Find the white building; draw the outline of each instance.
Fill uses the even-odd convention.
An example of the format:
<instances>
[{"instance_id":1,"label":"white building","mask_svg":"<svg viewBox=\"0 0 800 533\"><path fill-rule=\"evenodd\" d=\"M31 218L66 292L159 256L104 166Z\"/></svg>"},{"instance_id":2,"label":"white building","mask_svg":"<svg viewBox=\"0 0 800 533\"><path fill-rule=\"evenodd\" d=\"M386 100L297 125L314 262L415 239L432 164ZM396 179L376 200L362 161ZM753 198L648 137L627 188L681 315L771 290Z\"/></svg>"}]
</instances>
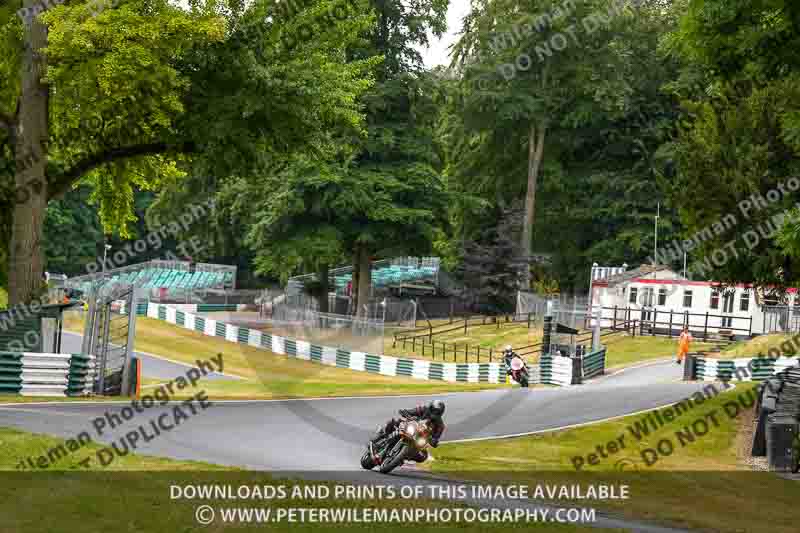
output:
<instances>
[{"instance_id":1,"label":"white building","mask_svg":"<svg viewBox=\"0 0 800 533\"><path fill-rule=\"evenodd\" d=\"M738 338L775 331L799 331L800 325L800 302L797 289L789 289L788 300L784 302L767 301L749 285L742 284L722 290L712 281L690 281L665 266L644 265L632 270L627 270L606 276L598 275L598 269L607 267L593 267L591 294L593 314L600 313L602 327L617 327L636 324L666 334L671 331L673 335L679 334L684 325L688 325L694 337L722 333Z\"/></svg>"}]
</instances>

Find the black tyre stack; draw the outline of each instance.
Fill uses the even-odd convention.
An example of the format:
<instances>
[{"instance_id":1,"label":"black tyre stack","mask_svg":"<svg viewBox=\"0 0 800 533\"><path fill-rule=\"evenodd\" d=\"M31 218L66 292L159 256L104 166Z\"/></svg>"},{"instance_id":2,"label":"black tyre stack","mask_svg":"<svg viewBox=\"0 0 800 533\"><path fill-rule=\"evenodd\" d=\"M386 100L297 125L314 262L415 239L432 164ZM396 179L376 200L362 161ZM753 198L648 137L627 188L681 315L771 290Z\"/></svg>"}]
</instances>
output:
<instances>
[{"instance_id":1,"label":"black tyre stack","mask_svg":"<svg viewBox=\"0 0 800 533\"><path fill-rule=\"evenodd\" d=\"M758 423L754 436L752 451L753 456L767 456L770 470L782 472L796 472L798 468L798 455L800 451L800 438L798 434L800 418L800 368L794 367L780 373L760 386L760 392L757 405Z\"/></svg>"}]
</instances>

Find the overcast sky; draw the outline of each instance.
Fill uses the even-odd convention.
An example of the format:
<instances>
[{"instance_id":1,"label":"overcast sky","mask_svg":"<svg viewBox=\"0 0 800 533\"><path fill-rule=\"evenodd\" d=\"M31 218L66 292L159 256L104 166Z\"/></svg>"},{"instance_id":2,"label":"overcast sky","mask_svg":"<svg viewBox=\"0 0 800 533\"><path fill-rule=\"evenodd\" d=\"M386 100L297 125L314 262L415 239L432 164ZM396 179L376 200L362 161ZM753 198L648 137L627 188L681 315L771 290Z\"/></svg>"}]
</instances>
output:
<instances>
[{"instance_id":1,"label":"overcast sky","mask_svg":"<svg viewBox=\"0 0 800 533\"><path fill-rule=\"evenodd\" d=\"M468 14L470 6L468 0L450 0L450 3L447 16L448 30L441 40L434 38L432 40L430 48L421 50L426 67L431 68L438 65L448 65L450 61L448 57L448 47L454 43L457 39L456 34L461 28L462 18Z\"/></svg>"}]
</instances>

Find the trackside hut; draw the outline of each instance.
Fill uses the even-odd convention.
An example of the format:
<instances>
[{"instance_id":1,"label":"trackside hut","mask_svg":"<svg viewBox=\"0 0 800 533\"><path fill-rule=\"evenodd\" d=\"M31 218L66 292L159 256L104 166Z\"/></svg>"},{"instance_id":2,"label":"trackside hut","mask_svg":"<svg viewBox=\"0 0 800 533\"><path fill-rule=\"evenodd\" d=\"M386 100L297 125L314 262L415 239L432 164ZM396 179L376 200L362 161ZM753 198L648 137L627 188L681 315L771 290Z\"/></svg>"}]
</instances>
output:
<instances>
[{"instance_id":1,"label":"trackside hut","mask_svg":"<svg viewBox=\"0 0 800 533\"><path fill-rule=\"evenodd\" d=\"M686 279L666 266L656 265L644 265L638 268L595 280L592 285L592 305L595 313L601 313L602 327L611 327L627 319L658 322L655 328L666 334L670 329L670 317L672 334L677 335L686 323L695 334L705 332L715 334L721 331L729 332L736 338L743 338L755 334L792 329L791 325L783 321L773 320L765 306L773 302L765 301L749 284L740 284L720 290L712 281L692 281ZM797 289L789 289L789 303L800 307ZM788 321L800 322L800 313L797 319Z\"/></svg>"}]
</instances>

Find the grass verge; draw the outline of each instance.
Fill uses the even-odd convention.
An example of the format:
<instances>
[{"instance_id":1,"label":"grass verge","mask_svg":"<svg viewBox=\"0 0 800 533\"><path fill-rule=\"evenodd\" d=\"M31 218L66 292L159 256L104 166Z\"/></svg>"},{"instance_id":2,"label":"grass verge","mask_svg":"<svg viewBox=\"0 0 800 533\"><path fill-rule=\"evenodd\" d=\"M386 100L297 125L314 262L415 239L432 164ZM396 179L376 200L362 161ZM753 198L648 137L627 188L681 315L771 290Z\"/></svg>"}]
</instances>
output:
<instances>
[{"instance_id":1,"label":"grass verge","mask_svg":"<svg viewBox=\"0 0 800 533\"><path fill-rule=\"evenodd\" d=\"M709 356L720 358L755 356L761 355L766 356L770 355L797 356L800 351L800 347L794 339L796 335L776 333L758 336L754 338L737 342L726 347L726 349L716 354L709 354Z\"/></svg>"},{"instance_id":2,"label":"grass verge","mask_svg":"<svg viewBox=\"0 0 800 533\"><path fill-rule=\"evenodd\" d=\"M275 478L263 473L250 472L193 461L182 461L130 454L120 457L104 468L93 462L94 470L87 470L68 457L57 461L57 470L30 472L17 471L17 465L28 457L44 454L62 443L58 439L0 427L0 444L5 452L0 459L0 480L0 513L3 517L2 530L30 533L61 531L80 531L93 532L123 530L153 533L194 532L219 532L234 527L242 531L284 531L321 532L335 531L368 532L388 524L352 523L343 524L276 521L265 523L222 523L220 508L270 508L274 514L279 508L354 509L372 508L387 509L457 507L448 502L423 499L352 499L336 493L336 484L329 482L313 483ZM454 522L446 524L411 524L415 531L450 533L473 531L551 531L561 533L593 531L585 526L550 524L485 524ZM231 486L235 494L241 485L265 494L283 485L286 497L281 499L195 499L173 498L174 487L200 485ZM197 523L195 512L200 504L213 506L217 514L214 521L206 526ZM89 443L75 453L77 460L98 450L97 444ZM314 498L305 492L323 486L329 490L330 497ZM408 524L389 524L389 527L408 527Z\"/></svg>"},{"instance_id":3,"label":"grass verge","mask_svg":"<svg viewBox=\"0 0 800 533\"><path fill-rule=\"evenodd\" d=\"M360 396L400 394L419 394L483 390L506 386L487 384L460 384L393 377L332 367L275 354L269 351L231 342L172 325L159 320L137 316L135 350L161 355L179 362L194 364L198 360L209 360L222 353L225 373L246 378L246 380L205 380L203 384L210 398L273 399L330 396ZM71 322L73 331L79 331L76 322ZM154 384L150 379L144 384Z\"/></svg>"},{"instance_id":4,"label":"grass verge","mask_svg":"<svg viewBox=\"0 0 800 533\"><path fill-rule=\"evenodd\" d=\"M684 527L723 532L795 532L799 517L796 502L800 495L800 484L782 479L770 473L750 471L743 463L741 450L750 448L739 441L739 436L752 421L752 410L740 409L738 416L728 416L726 408L734 411L728 402L740 402L745 405L753 384L715 395L711 394L669 422L637 439L634 431L647 415L643 414L569 430L511 439L464 443L443 444L436 452L431 467L434 472L479 480L534 484L543 482L593 484L605 483L628 484L631 499L599 501L598 507L636 519L665 521ZM672 454L663 454L649 467L644 457L652 461L652 452L642 452L647 449L669 448L665 441L674 448ZM579 456L585 463L579 472L574 468ZM662 420L666 419L666 408L659 410Z\"/></svg>"},{"instance_id":5,"label":"grass verge","mask_svg":"<svg viewBox=\"0 0 800 533\"><path fill-rule=\"evenodd\" d=\"M669 357L676 357L678 344L676 339L651 336L641 336L633 337L621 334L607 336L602 342L607 346L606 368L619 368L636 364L640 362ZM700 350L709 349L714 345L695 341L692 345L692 350Z\"/></svg>"},{"instance_id":6,"label":"grass verge","mask_svg":"<svg viewBox=\"0 0 800 533\"><path fill-rule=\"evenodd\" d=\"M199 390L204 390L210 399L275 399L368 396L416 395L435 394L449 392L467 392L497 388L497 385L479 384L452 384L433 381L375 383L355 383L318 381L314 378L301 382L291 379L280 380L278 376L273 376L267 383L259 380L215 380L201 379L194 388L187 389L185 393L176 392L175 398L189 398ZM143 379L142 394L146 394L149 388L158 386L165 381L154 379Z\"/></svg>"}]
</instances>

